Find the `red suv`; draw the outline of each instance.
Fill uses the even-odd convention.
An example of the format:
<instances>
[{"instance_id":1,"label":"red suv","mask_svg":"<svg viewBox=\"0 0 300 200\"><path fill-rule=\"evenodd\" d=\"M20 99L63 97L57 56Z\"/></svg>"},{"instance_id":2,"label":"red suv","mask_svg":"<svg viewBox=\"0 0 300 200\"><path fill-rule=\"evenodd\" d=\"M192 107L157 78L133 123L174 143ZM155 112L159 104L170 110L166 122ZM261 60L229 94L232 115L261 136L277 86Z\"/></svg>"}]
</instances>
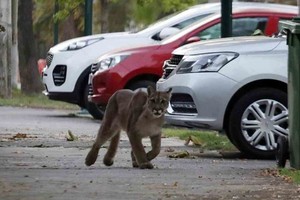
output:
<instances>
[{"instance_id":1,"label":"red suv","mask_svg":"<svg viewBox=\"0 0 300 200\"><path fill-rule=\"evenodd\" d=\"M166 39L156 45L137 47L124 50L115 51L100 57L98 62L92 66L92 70L89 82L92 86L89 94L90 100L98 106L93 116L96 118L101 118L106 104L113 93L120 89L128 88L134 90L138 88L143 88L149 85L155 86L156 82L161 76L163 72L162 70L163 62L171 57L171 52L182 45L196 41L209 39L220 38L221 27L220 22L221 14L215 14L204 19L182 30L181 32ZM297 6L272 5L268 8L260 8L250 9L248 8L234 9L232 15L233 36L247 36L255 34L262 34L270 36L278 32L279 20L288 20L296 16L298 12Z\"/></svg>"}]
</instances>

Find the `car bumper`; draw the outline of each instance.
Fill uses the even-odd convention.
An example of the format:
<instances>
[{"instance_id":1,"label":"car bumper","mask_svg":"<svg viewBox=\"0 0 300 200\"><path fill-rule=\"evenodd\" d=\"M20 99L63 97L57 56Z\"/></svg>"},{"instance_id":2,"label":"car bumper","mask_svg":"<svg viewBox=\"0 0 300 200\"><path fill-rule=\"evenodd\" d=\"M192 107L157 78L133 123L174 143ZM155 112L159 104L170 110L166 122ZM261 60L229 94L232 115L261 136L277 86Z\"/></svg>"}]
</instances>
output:
<instances>
[{"instance_id":1,"label":"car bumper","mask_svg":"<svg viewBox=\"0 0 300 200\"><path fill-rule=\"evenodd\" d=\"M89 81L92 86L92 94L89 95L89 101L99 105L107 105L108 102L110 97L118 90L123 88L123 78L120 74L119 71L113 68L111 69L105 70L101 71L101 70L97 71L96 73L92 75Z\"/></svg>"},{"instance_id":2,"label":"car bumper","mask_svg":"<svg viewBox=\"0 0 300 200\"><path fill-rule=\"evenodd\" d=\"M77 93L73 92L68 93L66 92L49 92L46 90L42 92L44 93L43 94L47 96L49 99L54 100L61 101L65 102L79 105L80 103L79 97Z\"/></svg>"},{"instance_id":3,"label":"car bumper","mask_svg":"<svg viewBox=\"0 0 300 200\"><path fill-rule=\"evenodd\" d=\"M200 73L178 74L171 76L167 79L160 79L157 83L157 91L166 91L170 88L172 88L172 96L165 118L166 122L175 125L179 126L194 127L217 130L223 130L223 121L227 106L233 93L237 83L223 75L215 72L210 73Z\"/></svg>"},{"instance_id":4,"label":"car bumper","mask_svg":"<svg viewBox=\"0 0 300 200\"><path fill-rule=\"evenodd\" d=\"M97 56L92 57L90 54L88 58L83 56L89 54L89 47L74 51L49 51L47 58L47 65L43 71L43 82L47 87L48 92L63 92L70 93L74 91L77 82L80 77L85 70L88 70L91 65L95 60ZM49 56L52 59L48 59Z\"/></svg>"}]
</instances>

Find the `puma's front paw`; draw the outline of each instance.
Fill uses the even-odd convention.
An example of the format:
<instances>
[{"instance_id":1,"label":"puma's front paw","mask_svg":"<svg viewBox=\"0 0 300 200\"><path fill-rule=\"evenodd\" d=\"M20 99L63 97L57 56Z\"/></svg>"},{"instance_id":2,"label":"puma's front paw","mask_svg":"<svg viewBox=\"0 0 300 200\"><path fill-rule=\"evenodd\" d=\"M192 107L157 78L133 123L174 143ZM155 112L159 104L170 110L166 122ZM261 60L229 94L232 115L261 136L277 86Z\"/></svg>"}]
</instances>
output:
<instances>
[{"instance_id":1,"label":"puma's front paw","mask_svg":"<svg viewBox=\"0 0 300 200\"><path fill-rule=\"evenodd\" d=\"M139 166L140 169L152 169L155 167L149 162L145 163L141 163Z\"/></svg>"},{"instance_id":2,"label":"puma's front paw","mask_svg":"<svg viewBox=\"0 0 300 200\"><path fill-rule=\"evenodd\" d=\"M138 168L139 166L137 162L136 161L132 161L132 165L134 168Z\"/></svg>"}]
</instances>

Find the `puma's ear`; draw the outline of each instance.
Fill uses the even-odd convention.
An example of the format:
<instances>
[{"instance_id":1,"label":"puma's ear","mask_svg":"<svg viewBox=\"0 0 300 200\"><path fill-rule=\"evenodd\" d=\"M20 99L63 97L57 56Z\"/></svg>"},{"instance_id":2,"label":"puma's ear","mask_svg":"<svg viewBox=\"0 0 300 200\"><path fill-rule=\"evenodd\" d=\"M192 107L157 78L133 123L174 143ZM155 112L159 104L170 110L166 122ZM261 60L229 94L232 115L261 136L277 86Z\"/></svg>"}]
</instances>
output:
<instances>
[{"instance_id":1,"label":"puma's ear","mask_svg":"<svg viewBox=\"0 0 300 200\"><path fill-rule=\"evenodd\" d=\"M166 92L170 94L172 90L172 88L168 88L170 89Z\"/></svg>"},{"instance_id":2,"label":"puma's ear","mask_svg":"<svg viewBox=\"0 0 300 200\"><path fill-rule=\"evenodd\" d=\"M149 85L147 88L148 96L149 96L155 92L155 89L151 86Z\"/></svg>"}]
</instances>

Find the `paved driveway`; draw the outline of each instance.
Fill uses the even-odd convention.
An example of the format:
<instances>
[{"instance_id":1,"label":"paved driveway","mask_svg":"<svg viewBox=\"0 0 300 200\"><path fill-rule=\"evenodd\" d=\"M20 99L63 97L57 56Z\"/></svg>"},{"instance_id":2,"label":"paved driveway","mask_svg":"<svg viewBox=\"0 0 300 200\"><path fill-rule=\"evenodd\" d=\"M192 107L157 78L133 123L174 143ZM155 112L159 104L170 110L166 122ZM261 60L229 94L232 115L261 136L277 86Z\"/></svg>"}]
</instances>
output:
<instances>
[{"instance_id":1,"label":"paved driveway","mask_svg":"<svg viewBox=\"0 0 300 200\"><path fill-rule=\"evenodd\" d=\"M84 159L99 127L100 121L94 120L87 116L77 116L68 111L22 108L0 107L0 199L7 200L22 199L26 200L55 199L67 200L106 199L181 199L296 199L300 199L300 191L299 186L286 182L282 178L269 175L270 171L275 168L275 161L269 160L252 160L242 159L235 153L224 156L216 152L208 152L200 153L197 148L183 146L184 142L173 138L164 138L161 153L153 162L156 167L152 170L141 170L132 168L130 158L130 146L126 136L122 136L119 150L113 167L105 167L101 161L105 149L101 149L99 158L94 166L88 168L84 164ZM169 158L170 153L188 151L192 156L188 158ZM68 131L79 137L78 141L68 142L65 137ZM145 140L145 146L149 149L149 141ZM22 138L12 138L17 135Z\"/></svg>"}]
</instances>

